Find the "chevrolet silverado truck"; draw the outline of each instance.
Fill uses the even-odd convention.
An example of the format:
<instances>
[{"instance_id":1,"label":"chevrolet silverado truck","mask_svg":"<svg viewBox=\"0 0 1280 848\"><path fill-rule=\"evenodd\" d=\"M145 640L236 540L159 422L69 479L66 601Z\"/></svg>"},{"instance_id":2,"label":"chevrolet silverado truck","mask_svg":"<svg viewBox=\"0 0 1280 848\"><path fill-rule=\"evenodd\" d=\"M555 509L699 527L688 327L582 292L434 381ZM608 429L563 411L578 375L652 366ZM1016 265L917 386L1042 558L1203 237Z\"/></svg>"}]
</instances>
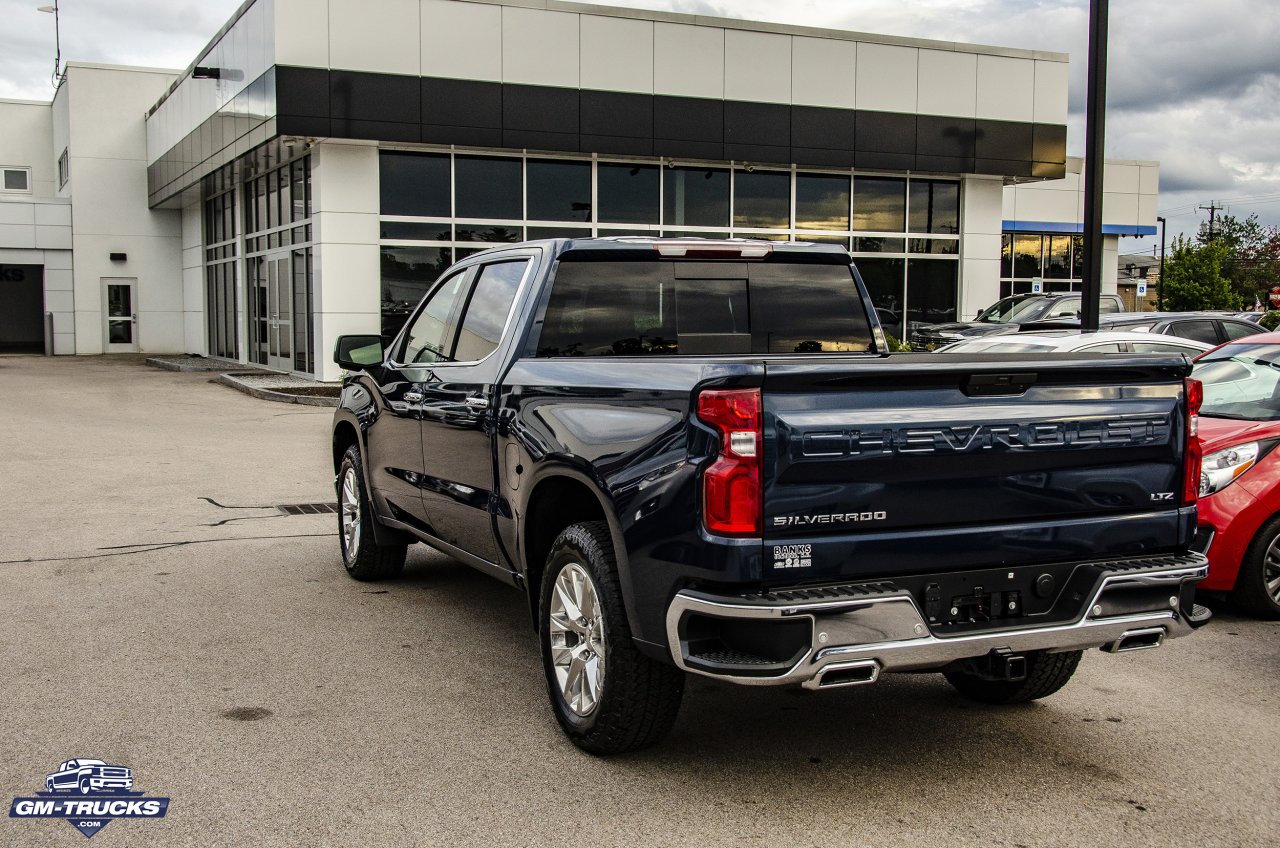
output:
<instances>
[{"instance_id":1,"label":"chevrolet silverado truck","mask_svg":"<svg viewBox=\"0 0 1280 848\"><path fill-rule=\"evenodd\" d=\"M375 581L401 572L408 544L425 543L526 593L553 713L573 743L594 754L613 754L657 742L674 723L687 673L745 685L796 685L818 690L872 683L888 672L940 672L962 695L996 705L1047 697L1068 682L1086 648L1122 652L1154 648L1208 620L1192 594L1208 565L1192 548L1200 472L1196 425L1201 392L1183 355L891 355L864 286L847 253L833 246L737 240L599 239L536 241L487 250L457 263L434 284L396 337L342 336L334 360L347 371L332 431L341 554L350 577Z\"/></svg>"}]
</instances>

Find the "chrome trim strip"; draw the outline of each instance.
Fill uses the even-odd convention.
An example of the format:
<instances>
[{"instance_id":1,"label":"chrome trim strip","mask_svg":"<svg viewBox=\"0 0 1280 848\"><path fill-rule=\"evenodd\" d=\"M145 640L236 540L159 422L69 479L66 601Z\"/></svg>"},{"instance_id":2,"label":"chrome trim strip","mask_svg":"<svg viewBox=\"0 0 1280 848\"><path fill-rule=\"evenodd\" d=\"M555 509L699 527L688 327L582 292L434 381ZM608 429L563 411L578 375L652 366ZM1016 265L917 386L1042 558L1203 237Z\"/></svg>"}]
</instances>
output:
<instances>
[{"instance_id":1,"label":"chrome trim strip","mask_svg":"<svg viewBox=\"0 0 1280 848\"><path fill-rule=\"evenodd\" d=\"M1159 571L1117 571L1105 576L1079 618L1069 623L954 636L934 636L915 600L907 591L870 597L766 605L741 603L738 599L715 599L682 590L669 605L666 618L668 645L677 666L685 671L744 685L781 685L799 683L809 689L820 689L823 675L838 668L877 663L876 680L881 672L938 669L954 661L981 656L998 647L1020 652L1039 650L1061 651L1115 646L1126 636L1162 633L1160 641L1188 634L1192 629L1174 608L1114 616L1095 616L1093 610L1103 593L1121 586L1166 586L1204 579L1208 573L1207 559L1196 554L1197 565L1176 564ZM680 621L688 611L716 617L767 620L807 618L811 624L810 647L790 669L780 675L760 677L716 673L687 664L679 634ZM819 631L818 614L824 614Z\"/></svg>"}]
</instances>

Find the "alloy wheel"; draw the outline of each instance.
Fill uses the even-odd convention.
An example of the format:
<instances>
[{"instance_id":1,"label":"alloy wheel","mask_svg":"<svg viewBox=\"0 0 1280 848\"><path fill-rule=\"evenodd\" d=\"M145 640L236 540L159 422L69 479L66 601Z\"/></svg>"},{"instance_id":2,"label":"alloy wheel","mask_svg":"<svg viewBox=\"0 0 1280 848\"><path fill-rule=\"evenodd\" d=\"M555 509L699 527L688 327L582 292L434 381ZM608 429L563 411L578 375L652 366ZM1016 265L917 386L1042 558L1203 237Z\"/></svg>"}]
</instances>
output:
<instances>
[{"instance_id":1,"label":"alloy wheel","mask_svg":"<svg viewBox=\"0 0 1280 848\"><path fill-rule=\"evenodd\" d=\"M605 628L602 610L595 587L587 571L579 563L569 563L562 568L556 579L550 599L549 632L552 663L560 693L566 705L578 716L585 717L595 710L602 696L605 677Z\"/></svg>"},{"instance_id":2,"label":"alloy wheel","mask_svg":"<svg viewBox=\"0 0 1280 848\"><path fill-rule=\"evenodd\" d=\"M1263 568L1263 579L1266 592L1275 603L1280 604L1280 535L1273 539L1264 555Z\"/></svg>"},{"instance_id":3,"label":"alloy wheel","mask_svg":"<svg viewBox=\"0 0 1280 848\"><path fill-rule=\"evenodd\" d=\"M342 540L343 546L349 560L353 560L356 557L360 540L361 526L360 503L358 483L354 467L348 467L344 473L340 494L340 508Z\"/></svg>"}]
</instances>

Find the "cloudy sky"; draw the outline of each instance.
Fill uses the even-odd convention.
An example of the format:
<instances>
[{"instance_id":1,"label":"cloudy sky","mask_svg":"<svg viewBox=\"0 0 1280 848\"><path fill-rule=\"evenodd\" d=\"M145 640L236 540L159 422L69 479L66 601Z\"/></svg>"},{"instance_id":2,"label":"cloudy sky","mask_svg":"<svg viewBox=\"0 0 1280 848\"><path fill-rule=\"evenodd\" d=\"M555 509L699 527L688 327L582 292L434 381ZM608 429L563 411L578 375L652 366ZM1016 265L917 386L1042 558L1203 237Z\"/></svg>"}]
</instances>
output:
<instances>
[{"instance_id":1,"label":"cloudy sky","mask_svg":"<svg viewBox=\"0 0 1280 848\"><path fill-rule=\"evenodd\" d=\"M1111 8L1107 156L1161 162L1161 210L1169 219L1170 234L1194 231L1205 214L1195 207L1215 200L1240 217L1256 211L1265 223L1280 223L1280 21L1271 0L1119 0ZM1069 152L1082 155L1088 0L612 0L619 5L1065 52L1072 55ZM62 0L62 52L64 59L184 68L241 1L237 0ZM53 64L53 17L35 9L43 0L0 0L0 98L49 99ZM1150 241L1125 240L1123 251L1150 249Z\"/></svg>"}]
</instances>

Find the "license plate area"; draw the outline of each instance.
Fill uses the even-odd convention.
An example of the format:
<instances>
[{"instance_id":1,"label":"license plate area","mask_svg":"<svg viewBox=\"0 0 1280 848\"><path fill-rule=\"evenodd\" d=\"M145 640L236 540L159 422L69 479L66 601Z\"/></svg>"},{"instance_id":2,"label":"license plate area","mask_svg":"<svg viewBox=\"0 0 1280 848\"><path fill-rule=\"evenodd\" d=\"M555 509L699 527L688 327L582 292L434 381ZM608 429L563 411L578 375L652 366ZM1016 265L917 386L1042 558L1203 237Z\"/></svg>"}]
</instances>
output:
<instances>
[{"instance_id":1,"label":"license plate area","mask_svg":"<svg viewBox=\"0 0 1280 848\"><path fill-rule=\"evenodd\" d=\"M1068 563L1062 564L1007 567L921 576L895 577L894 583L910 591L932 630L939 634L995 629L1074 620L1079 615L1096 586L1098 570L1091 566Z\"/></svg>"}]
</instances>

